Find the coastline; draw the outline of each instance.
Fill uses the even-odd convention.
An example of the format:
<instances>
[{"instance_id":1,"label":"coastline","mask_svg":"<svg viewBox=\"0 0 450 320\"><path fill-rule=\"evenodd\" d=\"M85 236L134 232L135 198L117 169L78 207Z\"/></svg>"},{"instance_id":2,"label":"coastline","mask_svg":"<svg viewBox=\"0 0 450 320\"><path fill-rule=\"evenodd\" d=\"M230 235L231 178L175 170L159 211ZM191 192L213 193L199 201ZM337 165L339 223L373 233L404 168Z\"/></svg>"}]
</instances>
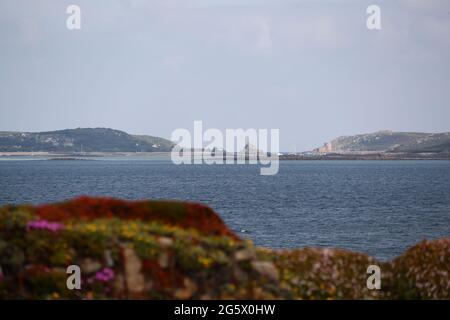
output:
<instances>
[{"instance_id":1,"label":"coastline","mask_svg":"<svg viewBox=\"0 0 450 320\"><path fill-rule=\"evenodd\" d=\"M0 152L0 157L26 157L47 158L49 157L53 158L58 157L65 158L65 157L69 158L78 157L76 158L91 157L96 157L100 158L105 157L144 157L142 158L149 157L151 158L165 156L170 157L170 152L84 152L82 153L78 152L74 153L52 152Z\"/></svg>"},{"instance_id":2,"label":"coastline","mask_svg":"<svg viewBox=\"0 0 450 320\"><path fill-rule=\"evenodd\" d=\"M295 160L299 161L306 160L310 161L351 160L431 160L450 160L450 153L370 153L358 153L338 153L316 154L283 154L279 156L279 161L290 161ZM82 153L44 152L0 152L0 159L3 158L15 157L13 158L31 157L39 159L42 158L61 159L78 158L104 158L111 157L120 158L137 157L145 159L146 158L156 158L165 157L170 158L171 152L86 152Z\"/></svg>"},{"instance_id":3,"label":"coastline","mask_svg":"<svg viewBox=\"0 0 450 320\"><path fill-rule=\"evenodd\" d=\"M280 156L280 160L290 161L295 160L315 160L319 161L328 160L328 161L333 160L379 160L383 161L388 160L450 160L450 153L331 153L327 154L319 154L297 155L284 155Z\"/></svg>"}]
</instances>

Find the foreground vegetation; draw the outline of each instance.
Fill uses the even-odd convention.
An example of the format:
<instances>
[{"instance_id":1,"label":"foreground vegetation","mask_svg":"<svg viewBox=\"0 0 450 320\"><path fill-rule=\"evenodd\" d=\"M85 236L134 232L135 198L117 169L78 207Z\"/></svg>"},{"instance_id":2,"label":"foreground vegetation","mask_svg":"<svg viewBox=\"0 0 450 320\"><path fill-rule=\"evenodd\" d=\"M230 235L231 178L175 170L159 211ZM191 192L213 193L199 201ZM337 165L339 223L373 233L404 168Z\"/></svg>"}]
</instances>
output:
<instances>
[{"instance_id":1,"label":"foreground vegetation","mask_svg":"<svg viewBox=\"0 0 450 320\"><path fill-rule=\"evenodd\" d=\"M128 298L151 299L450 299L449 269L450 265L450 238L421 242L391 262L382 263L364 254L335 249L321 249L273 250L255 247L251 242L239 239L210 208L198 204L161 201L126 202L121 200L85 197L67 202L36 207L28 206L7 206L0 208L0 299L123 299ZM369 290L366 285L368 265L380 265L382 272L382 290ZM66 268L70 265L79 265L82 272L81 290L68 290Z\"/></svg>"}]
</instances>

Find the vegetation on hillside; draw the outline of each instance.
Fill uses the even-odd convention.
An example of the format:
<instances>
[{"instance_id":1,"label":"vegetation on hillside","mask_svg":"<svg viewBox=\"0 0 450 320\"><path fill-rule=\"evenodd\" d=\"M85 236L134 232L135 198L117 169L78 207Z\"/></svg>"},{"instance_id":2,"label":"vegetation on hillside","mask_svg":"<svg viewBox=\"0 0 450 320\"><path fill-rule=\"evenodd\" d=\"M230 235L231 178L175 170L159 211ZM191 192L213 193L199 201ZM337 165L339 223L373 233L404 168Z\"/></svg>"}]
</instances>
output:
<instances>
[{"instance_id":1,"label":"vegetation on hillside","mask_svg":"<svg viewBox=\"0 0 450 320\"><path fill-rule=\"evenodd\" d=\"M335 249L321 249L273 250L256 247L250 242L239 239L211 209L200 204L162 201L145 201L131 202L112 199L84 197L67 202L40 206L7 206L0 208L0 299L122 299L129 298L152 299L408 299L450 299L449 267L450 263L450 238L421 243L413 247L392 262L382 263L364 254ZM382 272L382 290L369 290L366 285L368 265L380 265ZM80 290L69 290L66 285L68 275L65 269L70 265L79 265L82 273L82 286Z\"/></svg>"},{"instance_id":2,"label":"vegetation on hillside","mask_svg":"<svg viewBox=\"0 0 450 320\"><path fill-rule=\"evenodd\" d=\"M351 136L344 136L336 138L329 143L330 152L350 152L354 151L361 152L402 152L409 153L432 152L450 152L450 133L430 133L408 132L378 131L378 132L367 134L362 134Z\"/></svg>"},{"instance_id":3,"label":"vegetation on hillside","mask_svg":"<svg viewBox=\"0 0 450 320\"><path fill-rule=\"evenodd\" d=\"M37 152L41 151L46 152L141 152L170 151L174 145L171 141L161 138L150 136L135 136L122 131L105 128L78 128L55 131L31 133L29 132L0 132L0 151L7 152Z\"/></svg>"}]
</instances>

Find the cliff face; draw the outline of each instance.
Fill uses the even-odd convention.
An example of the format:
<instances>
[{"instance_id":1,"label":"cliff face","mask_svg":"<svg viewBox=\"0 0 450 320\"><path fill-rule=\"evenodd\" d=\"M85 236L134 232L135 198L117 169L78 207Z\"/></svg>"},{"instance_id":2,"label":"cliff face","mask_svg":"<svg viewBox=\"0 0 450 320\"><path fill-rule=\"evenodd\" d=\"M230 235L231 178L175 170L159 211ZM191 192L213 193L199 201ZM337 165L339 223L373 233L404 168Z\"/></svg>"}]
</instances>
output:
<instances>
[{"instance_id":1,"label":"cliff face","mask_svg":"<svg viewBox=\"0 0 450 320\"><path fill-rule=\"evenodd\" d=\"M342 250L309 248L279 251L255 247L251 242L239 239L210 208L199 204L162 201L148 201L130 202L112 199L85 197L62 203L35 207L29 206L7 206L0 208L0 298L40 299L131 298L154 299L279 299L301 299L432 298L450 299L450 286L448 272L450 264L450 238L420 243L390 263L381 263L366 255ZM370 290L366 288L367 267L374 264L379 265L382 271L382 290ZM69 290L66 285L68 275L65 269L70 265L78 265L81 269L81 289Z\"/></svg>"}]
</instances>

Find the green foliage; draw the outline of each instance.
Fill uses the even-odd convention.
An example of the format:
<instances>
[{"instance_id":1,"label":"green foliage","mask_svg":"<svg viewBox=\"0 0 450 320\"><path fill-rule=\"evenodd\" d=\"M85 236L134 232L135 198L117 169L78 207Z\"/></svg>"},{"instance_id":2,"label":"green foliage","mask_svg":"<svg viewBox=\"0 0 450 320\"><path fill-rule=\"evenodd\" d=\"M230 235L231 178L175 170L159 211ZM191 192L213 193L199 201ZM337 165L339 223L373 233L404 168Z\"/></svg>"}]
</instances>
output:
<instances>
[{"instance_id":1,"label":"green foliage","mask_svg":"<svg viewBox=\"0 0 450 320\"><path fill-rule=\"evenodd\" d=\"M450 237L433 241L424 241L412 247L399 257L394 260L390 265L389 273L390 277L389 288L389 297L397 299L450 299Z\"/></svg>"},{"instance_id":2,"label":"green foliage","mask_svg":"<svg viewBox=\"0 0 450 320\"><path fill-rule=\"evenodd\" d=\"M377 151L381 152L385 151L418 153L419 152L439 152L450 151L450 133L444 133L434 134L426 133L404 132L380 131L373 133L356 135L352 136L345 136L337 138L331 141L331 143L333 150L342 151Z\"/></svg>"},{"instance_id":3,"label":"green foliage","mask_svg":"<svg viewBox=\"0 0 450 320\"><path fill-rule=\"evenodd\" d=\"M59 219L57 223L43 220L30 206L7 206L0 209L0 298L52 299L67 298L156 298L267 299L271 298L298 299L450 299L449 269L450 261L450 238L421 243L413 247L392 262L382 263L366 255L337 249L315 249L309 248L279 251L254 247L251 241L243 241L235 237L208 235L197 229L183 227L156 220L152 221L112 218L96 218L94 213L81 218ZM83 265L83 290L74 292L67 290L65 268L72 264ZM382 270L382 290L367 290L367 267L372 264L379 265ZM174 209L168 202L151 209L173 214L172 219L185 219L183 206L176 202ZM139 295L130 293L136 288L124 288L132 283L143 284ZM118 205L115 210L123 210ZM59 218L65 215L54 215Z\"/></svg>"},{"instance_id":4,"label":"green foliage","mask_svg":"<svg viewBox=\"0 0 450 320\"><path fill-rule=\"evenodd\" d=\"M0 151L5 151L12 152L16 151L27 152L45 151L50 152L79 152L83 149L83 152L135 152L170 151L173 146L172 142L163 138L148 136L134 136L122 131L105 128L78 128L55 131L34 133L12 132L0 132Z\"/></svg>"}]
</instances>

